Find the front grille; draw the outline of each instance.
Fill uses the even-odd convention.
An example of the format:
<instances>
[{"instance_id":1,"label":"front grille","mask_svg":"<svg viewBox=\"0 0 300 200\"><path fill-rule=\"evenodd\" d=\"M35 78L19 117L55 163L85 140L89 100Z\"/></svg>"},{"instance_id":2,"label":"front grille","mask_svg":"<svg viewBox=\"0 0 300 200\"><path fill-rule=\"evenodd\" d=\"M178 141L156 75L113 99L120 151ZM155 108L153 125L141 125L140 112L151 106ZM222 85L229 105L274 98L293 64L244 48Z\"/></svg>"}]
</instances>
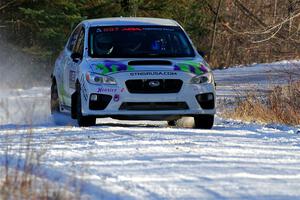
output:
<instances>
[{"instance_id":1,"label":"front grille","mask_svg":"<svg viewBox=\"0 0 300 200\"><path fill-rule=\"evenodd\" d=\"M189 109L188 105L184 102L125 102L120 106L119 110L125 110L144 111L151 111L168 110L185 110Z\"/></svg>"},{"instance_id":2,"label":"front grille","mask_svg":"<svg viewBox=\"0 0 300 200\"><path fill-rule=\"evenodd\" d=\"M126 83L127 88L130 93L139 93L143 94L156 93L178 93L181 89L183 83L182 80L176 79L139 79L137 80L127 80Z\"/></svg>"}]
</instances>

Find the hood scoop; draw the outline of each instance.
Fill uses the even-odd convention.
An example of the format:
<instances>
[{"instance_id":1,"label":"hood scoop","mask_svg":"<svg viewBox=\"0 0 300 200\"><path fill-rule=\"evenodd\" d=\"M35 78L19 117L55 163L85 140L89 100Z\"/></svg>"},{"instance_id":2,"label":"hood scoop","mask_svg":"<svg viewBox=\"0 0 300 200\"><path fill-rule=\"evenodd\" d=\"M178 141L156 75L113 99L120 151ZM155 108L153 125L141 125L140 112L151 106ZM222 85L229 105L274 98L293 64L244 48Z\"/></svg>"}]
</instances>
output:
<instances>
[{"instance_id":1,"label":"hood scoop","mask_svg":"<svg viewBox=\"0 0 300 200\"><path fill-rule=\"evenodd\" d=\"M172 66L172 62L165 60L138 60L134 61L129 61L128 64L130 66L134 66L149 65L159 65Z\"/></svg>"}]
</instances>

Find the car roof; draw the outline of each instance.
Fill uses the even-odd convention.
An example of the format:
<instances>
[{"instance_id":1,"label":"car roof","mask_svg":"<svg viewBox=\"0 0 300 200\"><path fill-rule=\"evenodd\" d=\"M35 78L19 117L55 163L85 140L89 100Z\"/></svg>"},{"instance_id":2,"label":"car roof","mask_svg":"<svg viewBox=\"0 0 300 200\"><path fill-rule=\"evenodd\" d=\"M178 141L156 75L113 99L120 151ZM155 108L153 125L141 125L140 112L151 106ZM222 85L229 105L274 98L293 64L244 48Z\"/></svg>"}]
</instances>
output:
<instances>
[{"instance_id":1,"label":"car roof","mask_svg":"<svg viewBox=\"0 0 300 200\"><path fill-rule=\"evenodd\" d=\"M114 18L108 18L92 19L83 21L83 23L93 27L96 26L125 26L123 25L132 26L144 25L161 26L179 26L179 25L176 21L169 19L155 18L151 18L131 17L116 17Z\"/></svg>"}]
</instances>

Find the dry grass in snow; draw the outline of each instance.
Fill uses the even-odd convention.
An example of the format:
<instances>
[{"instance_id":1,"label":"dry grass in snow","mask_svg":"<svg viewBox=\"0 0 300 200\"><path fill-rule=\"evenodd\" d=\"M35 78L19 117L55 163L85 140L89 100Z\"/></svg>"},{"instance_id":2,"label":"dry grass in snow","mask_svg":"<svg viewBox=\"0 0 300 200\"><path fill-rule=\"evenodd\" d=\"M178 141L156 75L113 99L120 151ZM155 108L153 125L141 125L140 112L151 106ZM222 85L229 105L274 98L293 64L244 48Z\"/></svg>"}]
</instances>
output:
<instances>
[{"instance_id":1,"label":"dry grass in snow","mask_svg":"<svg viewBox=\"0 0 300 200\"><path fill-rule=\"evenodd\" d=\"M247 121L257 122L264 123L276 123L292 125L300 125L300 81L297 82L292 82L285 86L277 86L272 89L266 96L262 96L257 92L252 92L243 97L237 99L237 103L233 110L228 110L223 113L223 116L226 117Z\"/></svg>"}]
</instances>

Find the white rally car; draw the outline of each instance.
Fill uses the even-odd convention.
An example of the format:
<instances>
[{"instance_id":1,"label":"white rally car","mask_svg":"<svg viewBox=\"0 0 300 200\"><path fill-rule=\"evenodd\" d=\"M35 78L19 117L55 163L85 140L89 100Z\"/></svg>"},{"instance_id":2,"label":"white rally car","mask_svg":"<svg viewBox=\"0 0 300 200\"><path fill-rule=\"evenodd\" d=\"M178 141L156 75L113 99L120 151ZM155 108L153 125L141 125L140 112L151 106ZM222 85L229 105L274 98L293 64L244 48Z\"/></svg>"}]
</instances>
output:
<instances>
[{"instance_id":1,"label":"white rally car","mask_svg":"<svg viewBox=\"0 0 300 200\"><path fill-rule=\"evenodd\" d=\"M207 129L212 128L214 122L215 106L215 89L214 78L208 64L199 54L183 29L177 22L168 19L146 18L107 18L83 21L77 26L71 35L64 49L56 61L54 71L52 75L51 98L51 113L66 112L71 114L72 118L77 119L79 126L88 126L95 125L96 118L109 117L117 119L144 120L167 120L170 125L183 116L192 116L195 120L195 127Z\"/></svg>"}]
</instances>

